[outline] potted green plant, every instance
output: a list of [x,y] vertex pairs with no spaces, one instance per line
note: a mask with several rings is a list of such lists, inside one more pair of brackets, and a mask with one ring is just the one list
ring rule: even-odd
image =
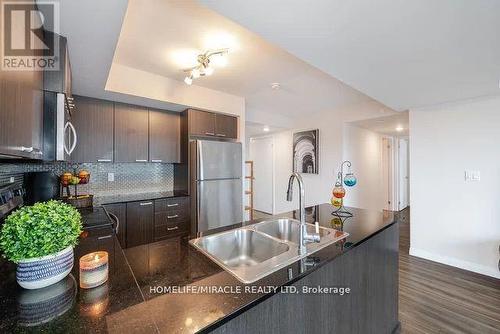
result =
[[74,260],[73,247],[77,244],[79,236],[82,230],[81,215],[75,208],[68,204],[52,200],[47,202],[37,203],[32,206],[24,206],[7,217],[0,233],[0,248],[3,252],[3,256],[17,264],[16,279],[23,288],[32,289],[42,288],[58,282],[69,274],[73,267]]

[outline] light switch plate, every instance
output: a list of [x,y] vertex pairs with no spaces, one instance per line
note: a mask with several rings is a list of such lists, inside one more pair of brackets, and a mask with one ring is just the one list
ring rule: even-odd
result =
[[9,179],[9,183],[14,183],[15,182],[15,178],[14,177],[10,177]]
[[466,170],[465,173],[465,181],[473,181],[475,182],[480,181],[480,171],[472,171]]
[[108,182],[113,182],[115,181],[115,177],[114,173],[108,173]]

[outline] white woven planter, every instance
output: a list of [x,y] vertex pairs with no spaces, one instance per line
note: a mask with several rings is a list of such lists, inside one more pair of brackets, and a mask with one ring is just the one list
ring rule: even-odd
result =
[[53,284],[58,282],[67,276],[72,270],[74,262],[73,247],[70,246],[55,254],[49,255],[42,257],[23,260],[18,263],[16,275],[17,281],[20,286],[27,289],[39,289]]

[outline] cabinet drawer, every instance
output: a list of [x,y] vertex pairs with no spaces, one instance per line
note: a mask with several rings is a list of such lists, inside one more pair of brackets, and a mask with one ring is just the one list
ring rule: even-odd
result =
[[187,212],[189,205],[189,197],[174,197],[176,198],[163,199],[155,200],[155,212],[168,212],[173,214],[177,214],[180,210],[181,211]]
[[154,240],[156,241],[161,240],[167,238],[171,236],[177,235],[181,233],[187,232],[187,221],[180,221],[178,222],[174,222],[166,224],[158,225],[155,226],[154,236]]
[[175,213],[163,212],[158,212],[160,213],[155,213],[155,227],[160,226],[175,224],[185,222],[188,220],[186,215],[182,212]]

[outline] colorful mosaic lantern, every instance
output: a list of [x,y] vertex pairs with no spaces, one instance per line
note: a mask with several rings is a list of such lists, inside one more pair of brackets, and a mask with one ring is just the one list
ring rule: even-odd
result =
[[332,197],[331,200],[331,204],[335,207],[340,208],[342,206],[342,202],[343,202],[342,198]]

